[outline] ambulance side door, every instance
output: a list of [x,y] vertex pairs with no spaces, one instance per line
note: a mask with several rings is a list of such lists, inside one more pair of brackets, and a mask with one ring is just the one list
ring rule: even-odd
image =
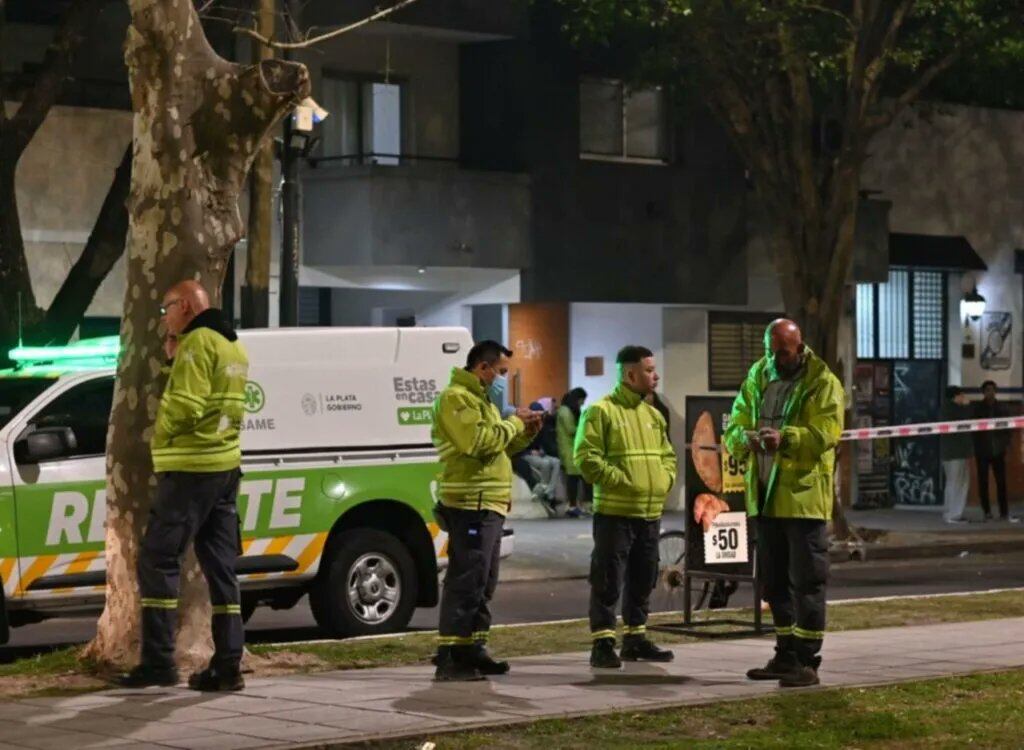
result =
[[[105,582],[104,523],[106,514],[105,483],[105,441],[113,394],[114,376],[104,374],[75,382],[27,417],[23,427],[12,442],[13,478],[19,558],[18,581],[13,593],[26,599],[48,600],[63,597],[102,596]],[[74,440],[55,439],[41,454],[39,445],[32,445],[27,436],[39,430],[54,435],[72,435]]]

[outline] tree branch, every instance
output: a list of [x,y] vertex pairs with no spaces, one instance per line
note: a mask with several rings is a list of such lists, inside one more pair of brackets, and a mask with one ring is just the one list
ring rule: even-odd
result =
[[99,214],[82,253],[71,269],[53,300],[39,328],[29,334],[29,339],[40,344],[66,343],[83,318],[99,287],[124,252],[128,228],[128,213],[126,205],[130,186],[133,145],[129,144],[118,167]]
[[31,140],[55,103],[70,72],[73,58],[106,0],[75,0],[67,12],[53,42],[48,49],[39,74],[10,123],[14,152],[19,156]]
[[269,39],[251,28],[235,27],[234,32],[240,34],[247,35],[261,43],[274,49],[285,50],[304,49],[345,34],[361,27],[382,19],[418,1],[419,0],[401,0],[394,5],[359,21],[339,28],[327,33],[306,39],[300,42],[280,42]]
[[868,133],[872,134],[887,127],[904,108],[915,101],[937,76],[952,66],[962,52],[962,47],[958,46],[923,72],[916,82],[900,95],[886,112],[866,119],[865,128]]

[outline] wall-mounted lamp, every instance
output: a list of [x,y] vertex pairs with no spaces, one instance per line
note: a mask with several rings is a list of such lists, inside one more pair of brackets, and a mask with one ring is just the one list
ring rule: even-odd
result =
[[986,307],[986,301],[984,297],[978,293],[977,289],[975,286],[972,290],[966,293],[960,303],[961,315],[964,319],[965,325],[971,320],[978,320],[983,314]]

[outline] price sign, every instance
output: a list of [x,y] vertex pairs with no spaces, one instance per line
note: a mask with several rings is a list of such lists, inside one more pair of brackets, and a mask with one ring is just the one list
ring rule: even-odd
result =
[[713,522],[709,530],[704,533],[704,561],[707,565],[733,563],[748,563],[748,552],[747,521],[745,512],[728,512],[719,514]]
[[747,471],[750,459],[739,460],[730,454],[723,444],[721,453],[722,459],[723,493],[727,494],[734,493],[741,493],[745,492],[745,475]]

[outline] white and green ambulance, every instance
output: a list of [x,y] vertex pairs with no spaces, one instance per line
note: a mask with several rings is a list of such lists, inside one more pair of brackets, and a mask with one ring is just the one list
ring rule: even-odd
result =
[[[237,563],[246,617],[258,604],[288,609],[308,593],[315,620],[332,636],[395,632],[407,625],[416,606],[435,606],[438,598],[438,567],[446,561],[446,535],[437,528],[431,513],[440,465],[430,441],[431,403],[448,380],[451,367],[463,365],[472,341],[467,330],[436,328],[301,328],[239,332],[251,360],[242,437],[243,472],[238,505],[244,551]],[[61,348],[18,348],[10,354],[16,366],[0,375],[0,644],[8,639],[8,627],[59,615],[101,610],[104,596],[105,438],[112,398],[118,343],[116,338],[86,340]],[[511,552],[511,537],[505,537],[503,555]]]

